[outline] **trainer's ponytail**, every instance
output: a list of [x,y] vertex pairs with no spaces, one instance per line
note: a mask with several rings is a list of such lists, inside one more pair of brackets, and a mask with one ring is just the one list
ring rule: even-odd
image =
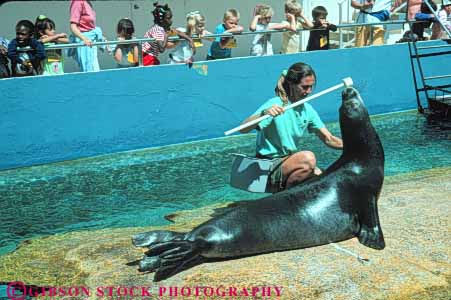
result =
[[275,88],[275,94],[280,97],[284,105],[287,105],[288,103],[288,94],[286,90],[285,91],[285,86],[284,84],[286,79],[287,71],[288,70],[283,70],[277,82],[277,84]]

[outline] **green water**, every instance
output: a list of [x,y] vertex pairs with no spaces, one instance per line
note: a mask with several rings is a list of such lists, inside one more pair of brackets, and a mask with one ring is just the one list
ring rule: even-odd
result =
[[[0,255],[14,250],[20,241],[34,237],[76,230],[155,225],[167,224],[164,215],[179,210],[196,208],[218,202],[258,198],[263,196],[233,189],[228,184],[232,153],[253,154],[255,135],[249,134],[231,137],[122,153],[0,172]],[[402,173],[451,165],[451,130],[428,124],[422,116],[413,111],[373,117],[372,119],[384,146],[386,157],[385,172],[387,176]],[[310,135],[305,138],[305,146],[317,154],[319,167],[325,168],[340,156],[340,152],[325,147],[316,136]],[[329,129],[339,136],[338,124],[329,124]]]

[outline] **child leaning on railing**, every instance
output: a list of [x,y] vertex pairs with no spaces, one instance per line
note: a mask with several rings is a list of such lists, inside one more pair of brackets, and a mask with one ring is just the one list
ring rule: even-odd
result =
[[[271,6],[263,4],[258,4],[254,10],[254,14],[253,18],[249,27],[250,31],[282,30],[285,29],[296,33],[296,20],[295,16],[291,14],[287,14],[287,20],[290,22],[276,23],[271,23],[272,17],[274,12]],[[260,56],[273,55],[273,49],[271,41],[271,33],[259,33],[254,36],[252,43],[252,46],[250,51],[250,55],[255,56]]]
[[[46,55],[43,44],[41,42],[34,38],[34,26],[32,22],[28,20],[20,20],[16,26],[16,38],[11,41],[8,46],[8,57],[11,62],[11,72],[13,77],[31,76],[38,75],[42,73],[41,61],[45,59]],[[29,46],[29,50],[19,51],[16,48],[24,48]]]
[[286,31],[282,33],[282,42],[281,53],[296,53],[300,51],[300,43],[301,33],[296,30],[303,29],[309,29],[313,27],[313,23],[306,17],[304,15],[302,7],[300,3],[295,0],[287,0],[284,5],[286,17],[286,21],[281,22],[289,25],[290,21],[290,15],[293,15],[295,17],[296,31]]
[[[35,30],[36,38],[46,46],[53,45],[57,43],[70,43],[66,33],[56,33],[56,27],[54,21],[43,15],[37,17],[35,24]],[[63,54],[61,49],[47,49],[46,52],[47,57],[41,61],[43,71],[43,75],[53,75],[64,74],[64,59]]]
[[167,4],[161,5],[157,2],[153,3],[155,8],[152,12],[154,19],[154,24],[146,33],[144,37],[147,38],[154,38],[154,41],[146,42],[143,45],[143,66],[159,65],[160,63],[158,57],[160,53],[164,52],[166,48],[172,48],[176,46],[176,42],[168,41],[168,37],[177,36],[188,41],[192,46],[192,39],[184,33],[172,28],[172,19],[173,15],[171,10]]
[[[236,41],[234,37],[217,37],[210,47],[207,57],[207,60],[212,60],[219,59],[230,58],[232,54],[232,49],[237,47]],[[243,31],[243,27],[239,24],[240,16],[239,12],[235,9],[228,9],[224,14],[223,19],[223,23],[216,26],[214,34],[235,33],[240,33]]]
[[[128,44],[117,44],[113,51],[113,58],[117,63],[117,68],[122,68],[133,67],[138,66],[139,62],[139,49],[138,44],[134,43]],[[135,31],[133,22],[127,18],[123,18],[118,22],[117,27],[117,40],[120,41],[131,40]]]
[[205,17],[198,11],[194,11],[186,14],[186,28],[177,28],[178,32],[183,32],[189,36],[197,35],[193,38],[193,42],[192,46],[187,40],[181,40],[177,42],[175,47],[169,55],[169,59],[168,64],[174,64],[181,63],[192,64],[194,61],[194,56],[196,49],[203,46],[202,40],[215,40],[211,38],[206,38],[203,36],[212,34],[205,29],[206,23]]

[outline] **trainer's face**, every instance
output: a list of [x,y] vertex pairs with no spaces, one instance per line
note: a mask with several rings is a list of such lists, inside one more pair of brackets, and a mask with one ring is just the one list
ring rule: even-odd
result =
[[308,95],[312,93],[313,87],[315,84],[315,77],[312,75],[310,75],[305,77],[301,80],[299,84],[294,84],[290,85],[291,89],[289,100],[292,102],[295,102],[308,96]]

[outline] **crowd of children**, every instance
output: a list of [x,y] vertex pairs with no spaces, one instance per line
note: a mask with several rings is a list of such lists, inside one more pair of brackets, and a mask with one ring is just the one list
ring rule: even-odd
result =
[[[72,1],[70,11],[71,36],[65,33],[57,33],[55,22],[46,16],[42,15],[38,16],[34,24],[28,20],[20,20],[16,26],[16,37],[10,41],[0,36],[0,78],[39,75],[55,75],[64,73],[64,55],[73,56],[82,71],[95,71],[100,70],[97,55],[97,47],[93,46],[93,42],[106,41],[101,29],[96,25],[96,14],[89,0]],[[241,14],[235,9],[226,9],[222,22],[215,27],[214,33],[217,37],[207,37],[212,34],[206,30],[206,18],[198,11],[187,13],[185,27],[172,27],[172,11],[167,4],[154,3],[152,14],[154,23],[145,34],[143,38],[151,38],[155,40],[142,43],[142,65],[147,66],[160,64],[159,55],[168,49],[168,64],[193,64],[196,48],[203,46],[203,41],[211,42],[206,59],[211,60],[229,58],[233,55],[231,50],[238,46],[234,35],[243,32],[244,28],[239,23]],[[326,7],[318,6],[312,9],[312,22],[304,14],[301,4],[296,0],[286,0],[284,7],[285,17],[279,22],[273,22],[274,10],[270,5],[260,4],[255,6],[248,30],[257,32],[253,37],[250,53],[253,56],[274,55],[274,50],[271,41],[271,30],[283,30],[280,53],[295,53],[300,51],[300,30],[305,29],[311,30],[306,51],[330,49],[329,36],[330,31],[336,31],[338,27],[326,20],[328,13]],[[134,24],[129,18],[122,18],[117,25],[117,43],[113,50],[108,49],[119,68],[139,66],[139,44],[126,41],[136,39]],[[420,22],[413,24],[413,32],[420,39],[424,39],[423,31],[433,23],[433,38],[441,38],[440,26],[435,21],[435,16],[428,6],[423,4],[419,13],[414,16]],[[353,6],[362,6],[361,12],[369,17],[386,17],[387,11],[367,13],[365,6],[372,7],[372,1],[365,1],[363,5],[353,1]],[[450,0],[445,0],[438,14],[448,26],[451,9]],[[70,48],[68,52],[60,49],[44,49],[48,46],[65,43],[83,43],[86,47]],[[25,46],[25,50],[17,50]],[[434,3],[431,9],[435,10]]]

